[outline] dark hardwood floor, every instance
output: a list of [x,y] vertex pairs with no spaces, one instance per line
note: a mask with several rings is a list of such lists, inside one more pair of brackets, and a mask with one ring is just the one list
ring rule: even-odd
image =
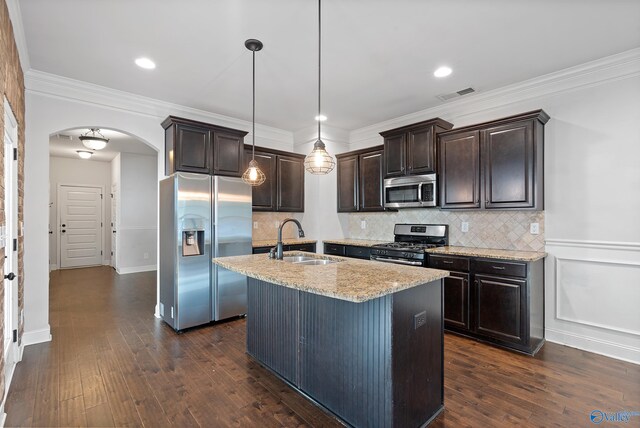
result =
[[[297,393],[245,354],[245,320],[236,320],[189,331],[179,335],[153,316],[156,288],[155,272],[118,276],[109,266],[52,272],[50,318],[53,342],[25,347],[22,363],[18,363],[6,404],[7,426],[204,426],[208,427],[243,426],[309,426],[320,427],[341,426],[336,420]],[[445,410],[432,425],[436,427],[567,426],[591,426],[589,415],[595,409],[606,411],[640,411],[640,366],[548,342],[534,359],[452,335],[445,335]],[[634,417],[626,426],[640,426],[640,417]]]

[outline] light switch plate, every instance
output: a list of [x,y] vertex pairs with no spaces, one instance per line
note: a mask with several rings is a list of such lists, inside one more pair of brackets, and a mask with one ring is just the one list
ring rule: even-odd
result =
[[258,229],[258,222],[256,221],[253,222],[253,227],[254,229]]
[[535,235],[539,234],[539,223],[531,223],[530,226],[530,233]]
[[465,233],[469,231],[469,223],[467,222],[462,222],[461,225],[461,231]]
[[362,230],[366,229],[366,222],[365,220],[361,220],[360,226]]

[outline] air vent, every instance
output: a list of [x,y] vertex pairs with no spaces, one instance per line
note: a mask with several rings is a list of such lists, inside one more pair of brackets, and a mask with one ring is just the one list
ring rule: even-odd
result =
[[475,89],[469,87],[455,92],[446,94],[438,95],[437,98],[443,101],[447,101],[448,100],[475,92]]
[[73,136],[72,135],[57,133],[59,134],[55,134],[58,139],[71,140],[73,140]]

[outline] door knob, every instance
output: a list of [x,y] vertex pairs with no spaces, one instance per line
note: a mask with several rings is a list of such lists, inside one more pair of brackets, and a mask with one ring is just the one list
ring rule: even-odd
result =
[[66,224],[63,224],[60,226],[65,227],[66,227]]
[[4,278],[10,280],[11,282],[14,278],[15,280],[16,275],[12,272],[7,275],[4,275]]
[[61,232],[64,233],[67,231],[63,229]]

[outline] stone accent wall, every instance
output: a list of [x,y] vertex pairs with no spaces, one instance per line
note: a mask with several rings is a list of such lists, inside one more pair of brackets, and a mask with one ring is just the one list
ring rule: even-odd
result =
[[[24,170],[25,136],[24,78],[20,63],[16,44],[6,2],[2,1],[0,5],[0,93],[7,99],[18,122],[18,213],[19,229],[18,252],[18,302],[18,310],[20,315],[24,307],[24,267],[22,226],[24,218]],[[2,142],[0,146],[0,224],[5,224],[4,199],[4,156],[12,155],[4,151],[4,100],[0,98],[0,138]],[[0,343],[4,343],[4,285],[0,289]],[[5,381],[4,376],[4,354],[0,351],[0,403],[4,398]],[[22,317],[19,317],[19,343],[21,340],[24,329]],[[0,262],[0,275],[5,275],[4,266]],[[4,248],[0,252],[0,260],[4,259]]]
[[[295,218],[300,221],[302,221],[302,213],[272,212],[253,212],[253,221],[254,223],[252,233],[253,240],[262,240],[277,239],[277,225],[286,218]],[[295,224],[289,223],[283,228],[283,238],[298,238],[297,228]],[[254,228],[257,224],[258,228]]]
[[[488,210],[466,211],[445,211],[437,209],[408,209],[395,212],[369,213],[349,213],[349,237],[356,239],[368,239],[393,241],[393,226],[397,223],[416,223],[449,224],[449,244],[453,246],[459,246],[527,251],[544,251],[544,211],[492,211]],[[529,233],[530,223],[539,223],[539,235],[534,235]],[[469,231],[464,233],[460,230],[462,222],[469,222]],[[362,220],[366,221],[366,228],[362,230],[361,225]]]

